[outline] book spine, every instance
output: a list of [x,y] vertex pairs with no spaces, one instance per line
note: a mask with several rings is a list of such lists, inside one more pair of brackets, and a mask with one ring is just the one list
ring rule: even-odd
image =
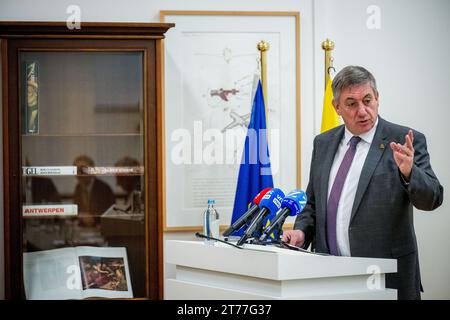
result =
[[33,217],[40,216],[38,217],[59,216],[77,216],[78,212],[78,206],[74,204],[69,204],[67,205],[26,205],[22,206],[22,213],[23,217]]
[[119,174],[133,174],[137,175],[144,174],[144,167],[142,166],[138,166],[134,167],[82,167],[80,171],[84,174],[98,175]]
[[39,134],[39,94],[38,71],[38,66],[37,62],[33,61],[33,62],[25,62],[26,82],[26,91],[24,100],[25,100],[25,133],[28,134]]
[[49,167],[43,166],[35,166],[33,167],[25,166],[23,167],[22,168],[22,172],[23,176],[43,176],[66,175],[76,175],[77,173],[77,167],[75,166],[53,166]]

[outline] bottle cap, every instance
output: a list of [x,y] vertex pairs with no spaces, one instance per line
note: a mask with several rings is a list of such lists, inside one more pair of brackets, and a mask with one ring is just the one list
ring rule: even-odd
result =
[[215,204],[215,200],[210,199],[209,198],[207,203],[210,204]]

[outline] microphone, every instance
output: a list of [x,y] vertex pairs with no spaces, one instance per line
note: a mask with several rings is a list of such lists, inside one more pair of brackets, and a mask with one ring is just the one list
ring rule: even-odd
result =
[[264,231],[260,237],[258,241],[263,241],[271,234],[275,231],[281,229],[282,225],[284,224],[285,220],[288,216],[295,216],[299,214],[303,210],[305,206],[307,201],[307,197],[304,191],[297,189],[290,192],[283,200],[281,205],[282,209],[280,211],[270,224]]
[[284,195],[283,191],[277,188],[273,188],[273,189],[267,192],[261,199],[260,204],[261,209],[251,223],[237,243],[238,246],[242,245],[248,238],[252,236],[254,232],[260,228],[263,221],[266,216],[271,213],[275,213],[281,208],[281,204],[283,199],[285,195]]
[[268,191],[272,189],[272,187],[268,187],[259,192],[253,200],[253,205],[237,220],[226,230],[223,233],[223,237],[227,237],[233,233],[234,232],[240,229],[243,225],[247,224],[250,219],[253,218],[256,213],[259,209],[259,204],[262,198]]

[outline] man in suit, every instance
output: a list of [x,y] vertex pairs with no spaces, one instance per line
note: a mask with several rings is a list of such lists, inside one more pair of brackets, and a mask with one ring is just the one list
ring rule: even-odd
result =
[[61,202],[61,198],[59,193],[52,179],[44,177],[26,177],[25,192],[25,203],[34,204],[41,204],[45,203],[52,204]]
[[418,132],[387,121],[378,116],[379,96],[373,75],[363,67],[349,66],[340,71],[333,80],[333,105],[337,113],[342,117],[344,124],[319,135],[315,138],[307,193],[308,201],[302,213],[295,221],[294,230],[286,231],[283,235],[283,240],[291,244],[307,248],[311,242],[315,252],[329,253],[333,255],[397,259],[397,274],[386,274],[386,287],[398,289],[398,299],[420,299],[421,284],[417,244],[413,223],[413,206],[421,210],[433,210],[441,205],[443,200],[443,189],[431,167],[425,136]]
[[[61,197],[52,179],[46,177],[36,176],[26,176],[25,181],[23,199],[24,203],[29,204],[42,204],[46,203],[48,204],[61,203]],[[28,158],[24,161],[27,167],[31,166],[30,162]]]
[[[135,213],[141,213],[141,209],[140,204],[145,200],[142,198],[141,185],[141,175],[133,175],[125,176],[118,175],[116,177],[117,185],[119,186],[126,192],[125,205],[129,210],[133,211],[134,208]],[[125,156],[117,161],[115,164],[116,167],[122,167],[133,168],[137,170],[141,167],[139,161],[135,159],[128,156]],[[137,205],[136,209],[133,205]],[[137,198],[135,197],[137,192]]]
[[76,177],[78,182],[75,188],[73,197],[74,199],[74,203],[78,205],[80,225],[87,227],[92,227],[100,224],[100,215],[106,211],[111,205],[115,203],[115,197],[111,188],[108,184],[92,175],[86,174],[83,175],[83,169],[88,168],[95,168],[95,163],[89,156],[81,155],[74,160],[73,165],[77,167],[81,174]]

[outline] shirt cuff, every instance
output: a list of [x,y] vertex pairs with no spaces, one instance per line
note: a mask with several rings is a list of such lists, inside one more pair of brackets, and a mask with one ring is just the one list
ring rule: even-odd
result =
[[399,169],[399,174],[403,185],[406,187],[411,183],[409,182],[407,182],[403,176],[403,175],[400,171]]

